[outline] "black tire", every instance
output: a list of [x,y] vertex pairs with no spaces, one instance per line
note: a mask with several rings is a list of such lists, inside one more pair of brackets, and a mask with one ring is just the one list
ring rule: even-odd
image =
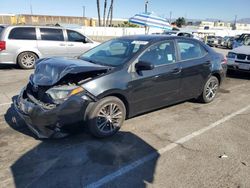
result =
[[203,91],[199,98],[199,102],[200,101],[204,103],[209,103],[213,101],[217,94],[219,89],[219,81],[217,77],[213,76],[211,76],[207,81],[205,85],[204,86]]
[[18,55],[17,62],[19,66],[23,69],[33,69],[36,61],[38,58],[36,54],[32,52],[22,52],[22,53]]
[[[111,136],[115,134],[119,130],[123,123],[125,119],[126,115],[126,109],[124,104],[121,100],[116,97],[105,97],[93,105],[91,109],[87,115],[87,121],[89,130],[92,135],[96,137],[101,138]],[[111,113],[110,109],[114,109],[111,115]]]

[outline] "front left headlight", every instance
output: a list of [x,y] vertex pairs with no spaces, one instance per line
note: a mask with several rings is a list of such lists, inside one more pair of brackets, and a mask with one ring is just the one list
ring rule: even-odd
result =
[[227,56],[227,58],[230,58],[235,59],[236,58],[236,54],[232,52],[229,52]]
[[58,102],[64,100],[73,95],[75,95],[79,93],[84,92],[84,88],[77,86],[57,86],[59,87],[54,87],[46,91],[46,95],[47,94],[56,102]]

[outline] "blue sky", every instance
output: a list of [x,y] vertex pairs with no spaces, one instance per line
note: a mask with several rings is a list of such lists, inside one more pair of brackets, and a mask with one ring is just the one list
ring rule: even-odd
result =
[[[234,20],[234,16],[237,15],[238,19],[250,17],[250,13],[249,9],[250,5],[250,0],[149,0],[148,10],[156,13],[161,16],[165,17],[169,17],[170,11],[172,11],[172,17],[176,18],[181,17],[186,17],[190,19],[199,19],[214,18],[224,20]],[[96,0],[1,0],[0,9],[0,14],[7,13],[12,13],[16,14],[25,13],[30,13],[30,4],[32,4],[33,14],[59,15],[76,16],[82,16],[82,6],[86,6],[86,16],[91,17],[97,17],[96,4]],[[144,9],[144,0],[114,0],[114,18],[128,18],[132,16],[136,13],[142,12]],[[100,0],[103,8],[102,0]]]

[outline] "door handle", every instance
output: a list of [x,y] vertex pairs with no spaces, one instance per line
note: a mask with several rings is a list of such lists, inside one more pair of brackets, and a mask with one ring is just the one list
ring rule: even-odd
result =
[[58,44],[61,46],[65,46],[66,45],[62,43]]
[[181,68],[176,68],[172,70],[171,73],[173,74],[177,74],[181,73]]
[[74,44],[68,44],[68,46],[74,46]]

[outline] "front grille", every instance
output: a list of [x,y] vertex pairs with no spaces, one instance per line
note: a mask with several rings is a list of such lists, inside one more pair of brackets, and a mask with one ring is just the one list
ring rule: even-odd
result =
[[247,60],[250,60],[250,55],[248,55]]
[[237,54],[237,59],[244,60],[246,59],[247,55],[243,54]]

